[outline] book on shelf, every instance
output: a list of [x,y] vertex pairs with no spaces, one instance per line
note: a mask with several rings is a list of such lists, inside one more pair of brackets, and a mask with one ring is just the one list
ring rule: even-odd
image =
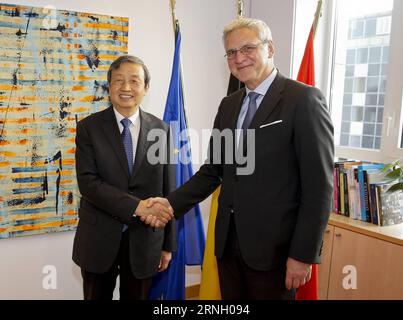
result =
[[368,176],[368,172],[372,173],[375,172],[380,172],[380,170],[384,168],[384,164],[362,164],[357,167],[358,178],[359,192],[360,197],[361,219],[362,221],[371,222],[371,218],[369,198],[369,189]]
[[383,171],[382,169],[374,169],[366,170],[367,182],[367,187],[369,191],[368,198],[369,196],[369,211],[370,209],[371,222],[376,225],[380,225],[379,214],[377,206],[376,188],[376,184],[383,183],[385,182],[385,177],[387,173],[387,172]]
[[371,211],[372,223],[376,225],[382,225],[380,224],[379,213],[379,204],[377,194],[377,190],[376,185],[375,183],[371,183],[370,186],[370,205]]
[[348,206],[349,216],[354,219],[357,219],[359,208],[360,210],[359,198],[357,195],[357,181],[355,173],[358,165],[363,164],[360,160],[359,162],[348,162],[344,163],[344,168],[346,180],[345,185],[347,192],[346,198],[348,202]]
[[386,166],[382,164],[363,163],[360,161],[346,161],[335,162],[334,167],[334,202],[334,207],[335,213],[347,216],[351,218],[375,224],[375,225],[384,226],[401,223],[403,222],[403,196],[402,191],[391,193],[385,191],[394,183],[388,182],[385,178],[387,172],[382,169]]

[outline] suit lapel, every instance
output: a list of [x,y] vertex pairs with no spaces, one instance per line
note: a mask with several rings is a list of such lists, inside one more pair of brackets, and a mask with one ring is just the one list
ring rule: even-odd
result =
[[126,155],[123,144],[116,118],[112,106],[105,110],[104,116],[104,120],[102,128],[106,137],[115,153],[123,169],[128,177],[130,176],[127,161]]
[[133,172],[131,179],[132,181],[139,172],[140,168],[148,149],[150,145],[153,141],[147,141],[147,137],[148,133],[152,128],[150,120],[144,112],[140,108],[139,118],[140,116],[140,127],[138,140],[136,142],[136,152],[134,165]]
[[270,115],[278,104],[282,96],[283,91],[285,86],[286,78],[279,73],[278,73],[272,84],[263,99],[250,125],[250,129],[257,129]]

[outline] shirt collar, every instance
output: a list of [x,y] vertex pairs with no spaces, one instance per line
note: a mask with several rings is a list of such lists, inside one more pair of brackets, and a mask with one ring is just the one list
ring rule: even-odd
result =
[[[128,118],[131,122],[132,124],[136,124],[135,123],[139,117],[139,112],[140,108],[138,108],[136,112],[131,116]],[[125,118],[125,117],[118,112],[115,108],[114,106],[113,109],[113,110],[118,123],[121,123],[121,120]]]
[[263,96],[264,96],[273,82],[278,72],[276,68],[274,68],[272,72],[270,74],[255,90],[251,90],[245,86],[246,90],[246,96],[248,96],[249,92],[253,91]]

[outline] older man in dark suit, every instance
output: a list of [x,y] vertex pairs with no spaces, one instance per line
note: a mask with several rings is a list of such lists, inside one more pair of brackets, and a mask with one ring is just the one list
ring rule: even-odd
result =
[[[215,254],[217,259],[222,299],[295,299],[295,290],[310,279],[311,265],[319,263],[323,234],[331,209],[333,160],[333,128],[324,97],[318,89],[289,79],[280,74],[273,62],[274,48],[270,29],[263,21],[245,18],[234,21],[225,28],[223,37],[228,65],[232,74],[244,83],[246,87],[223,99],[215,119],[214,128],[221,132],[230,130],[233,134],[233,147],[235,155],[246,148],[248,165],[253,170],[244,175],[239,164],[227,160],[234,155],[227,151],[228,138],[219,148],[212,135],[210,146],[209,159],[187,183],[169,195],[167,199],[154,199],[149,205],[156,203],[171,204],[178,219],[190,208],[207,197],[221,184],[221,192],[218,200],[219,204],[215,227]],[[144,221],[152,225],[158,222],[158,218],[149,216]],[[246,139],[248,130],[254,133],[254,139]]]
[[[155,273],[166,269],[171,259],[171,253],[176,247],[175,224],[170,221],[172,214],[171,210],[160,205],[152,208],[146,208],[146,199],[152,196],[165,196],[175,188],[175,169],[165,161],[161,163],[150,162],[146,155],[152,143],[146,138],[150,130],[156,129],[168,136],[169,127],[159,119],[139,108],[144,96],[148,92],[150,77],[147,68],[139,58],[132,56],[122,56],[112,63],[108,72],[109,94],[112,105],[108,109],[91,115],[78,123],[76,141],[76,165],[78,185],[82,196],[79,211],[79,222],[74,241],[73,260],[81,267],[84,291],[84,299],[111,299],[114,291],[117,276],[120,275],[120,299],[146,299],[151,285],[151,278]],[[138,217],[150,214],[161,217],[166,229],[157,229],[143,223]],[[169,154],[169,145],[166,140],[159,147],[160,156]]]

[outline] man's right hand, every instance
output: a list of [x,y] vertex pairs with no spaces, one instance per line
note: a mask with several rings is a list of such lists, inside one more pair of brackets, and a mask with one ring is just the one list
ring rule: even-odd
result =
[[[147,202],[147,208],[153,208],[156,206],[162,206],[167,209],[168,209],[171,214],[172,212],[172,218],[173,216],[173,209],[170,204],[168,200],[165,198],[161,198],[157,197],[155,198],[150,198],[146,200]],[[148,216],[144,216],[140,217],[141,221],[145,222],[144,223],[153,227],[161,227],[165,226],[166,223],[162,220],[161,220],[159,216],[153,215],[146,215]]]
[[145,222],[145,223],[157,228],[162,227],[172,219],[173,215],[173,209],[169,205],[167,206],[160,203],[154,203],[151,207],[149,204],[149,199],[145,200],[141,200],[138,206],[135,211],[136,216],[140,217],[141,221]]

